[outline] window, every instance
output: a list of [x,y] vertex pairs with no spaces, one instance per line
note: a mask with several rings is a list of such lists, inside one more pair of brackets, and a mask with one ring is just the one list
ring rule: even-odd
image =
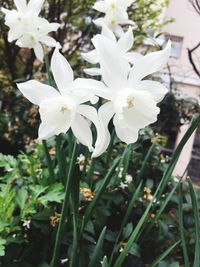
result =
[[177,59],[180,58],[181,54],[182,47],[183,43],[183,37],[177,36],[166,34],[165,35],[165,39],[168,40],[170,39],[172,43],[171,56],[172,57]]

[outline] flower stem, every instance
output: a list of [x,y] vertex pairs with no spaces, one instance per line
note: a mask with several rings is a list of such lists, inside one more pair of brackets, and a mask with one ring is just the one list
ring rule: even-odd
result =
[[55,178],[54,168],[52,162],[49,152],[47,144],[48,143],[44,140],[42,141],[44,150],[47,163],[49,173],[50,177],[49,181],[51,185],[53,183],[54,183],[56,179]]
[[63,204],[61,213],[61,217],[58,228],[56,237],[56,241],[53,254],[52,260],[50,266],[51,267],[57,267],[57,265],[59,258],[59,253],[63,235],[63,230],[65,225],[67,212],[68,208],[70,192],[71,185],[71,181],[73,176],[74,170],[76,163],[78,147],[76,143],[76,141],[74,141],[74,145],[68,174],[65,190],[65,196]]

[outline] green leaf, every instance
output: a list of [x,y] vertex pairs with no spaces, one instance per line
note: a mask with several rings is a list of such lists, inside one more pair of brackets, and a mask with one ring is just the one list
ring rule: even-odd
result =
[[90,204],[88,206],[85,213],[84,218],[84,224],[86,224],[89,220],[92,213],[95,208],[96,205],[100,198],[110,181],[115,170],[119,163],[120,159],[120,157],[118,157],[114,162],[112,166],[108,172],[101,185],[99,189],[96,193],[94,198]]
[[184,262],[185,267],[190,267],[189,260],[189,259],[186,243],[184,232],[185,228],[184,230],[183,219],[183,192],[182,183],[180,183],[179,188],[179,208],[178,212],[179,216],[179,221],[180,227],[179,225],[181,240],[182,241],[181,244],[183,250]]
[[0,239],[0,257],[5,255],[5,248],[6,240],[1,238]]
[[153,198],[147,207],[141,218],[135,228],[124,248],[124,249],[120,254],[115,263],[113,267],[121,267],[132,245],[135,241],[141,231],[140,231],[146,220],[148,214],[153,204],[154,199],[159,198],[162,194],[163,191],[167,184],[167,183],[171,177],[173,171],[183,148],[192,134],[198,126],[200,123],[200,114],[193,119],[193,120],[190,126],[179,144],[165,173],[164,174],[160,183],[158,186]]
[[43,196],[39,197],[38,201],[45,206],[48,206],[48,203],[52,203],[53,202],[58,203],[62,203],[62,202],[64,198],[64,188],[62,184],[61,183],[57,183],[49,187],[47,193]]
[[104,256],[102,263],[102,267],[109,267],[108,261],[106,256]]
[[27,202],[28,193],[26,189],[22,188],[18,190],[16,200],[21,210],[23,210],[25,206],[26,200]]
[[96,267],[98,265],[102,251],[103,244],[105,236],[106,231],[106,227],[104,227],[101,233],[97,243],[95,247],[95,249],[93,253],[90,261],[88,267]]
[[164,252],[156,259],[154,260],[152,264],[149,265],[149,267],[155,267],[164,259],[171,253],[178,244],[180,244],[180,241],[179,241],[174,244]]
[[192,182],[189,178],[188,180],[189,186],[191,197],[193,209],[193,213],[195,222],[195,256],[193,267],[199,267],[200,265],[200,225],[199,212],[197,198],[193,187]]
[[123,230],[123,240],[126,240],[131,234],[133,230],[133,224],[132,223],[128,223],[124,229]]

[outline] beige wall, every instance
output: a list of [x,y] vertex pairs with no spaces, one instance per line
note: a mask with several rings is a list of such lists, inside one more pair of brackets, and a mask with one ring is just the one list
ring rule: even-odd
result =
[[[165,16],[175,18],[175,22],[165,26],[164,31],[170,35],[178,36],[183,37],[183,41],[181,53],[180,58],[177,59],[171,58],[169,63],[171,67],[172,75],[176,82],[177,82],[177,86],[180,90],[182,96],[195,98],[200,104],[200,79],[195,73],[189,61],[187,48],[191,48],[190,49],[197,45],[200,41],[200,15],[197,14],[192,6],[189,2],[189,0],[171,0],[169,7],[165,11]],[[192,150],[195,134],[193,134],[188,142],[184,148],[182,152],[177,165],[174,171],[174,175],[182,175],[185,169],[189,162],[191,156]],[[189,125],[184,125],[180,128],[177,140],[177,145],[185,133]],[[196,61],[200,70],[200,47],[195,54]]]
[[[173,74],[181,79],[182,78],[187,79],[188,77],[191,79],[190,83],[195,83],[200,85],[200,82],[198,77],[194,72],[189,62],[187,48],[192,48],[200,42],[200,15],[197,14],[192,6],[189,2],[189,0],[171,0],[169,6],[165,12],[165,16],[175,18],[175,22],[167,25],[164,29],[164,31],[172,35],[183,37],[183,45],[181,53],[181,57],[178,59],[171,59],[170,63],[173,69]],[[198,58],[200,63],[200,48],[196,53]]]

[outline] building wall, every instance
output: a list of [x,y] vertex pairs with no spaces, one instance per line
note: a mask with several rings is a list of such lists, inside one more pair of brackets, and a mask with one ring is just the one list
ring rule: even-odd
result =
[[[189,61],[188,54],[188,48],[192,49],[194,47],[200,42],[200,16],[196,12],[189,1],[190,0],[171,0],[169,7],[165,11],[165,16],[175,18],[175,22],[165,26],[163,30],[168,35],[182,38],[182,46],[180,52],[180,56],[177,58],[171,58],[169,63],[173,77],[177,83],[177,86],[181,93],[185,98],[190,97],[195,98],[200,104],[200,79],[194,71]],[[195,134],[193,134],[187,144],[183,150],[177,165],[173,174],[182,176],[185,169],[190,161],[192,155],[193,145],[195,138]],[[188,125],[183,125],[180,129],[178,135],[176,145],[178,144],[186,131],[187,131]],[[195,53],[195,57],[197,65],[200,70],[200,47]],[[200,165],[200,158],[199,160],[199,167]],[[200,176],[199,179],[200,182]]]

